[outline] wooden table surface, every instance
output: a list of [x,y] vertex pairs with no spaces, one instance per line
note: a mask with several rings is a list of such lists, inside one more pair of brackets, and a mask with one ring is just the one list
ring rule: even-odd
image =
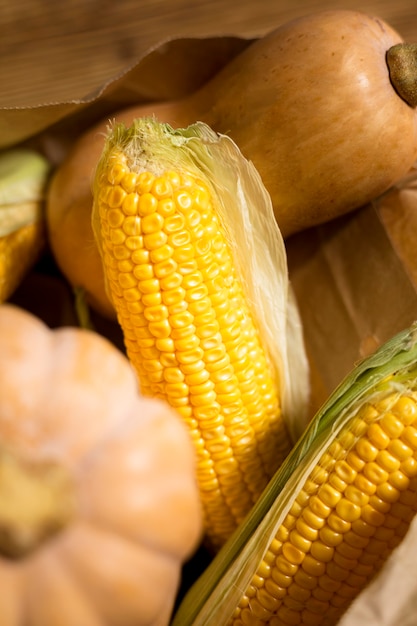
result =
[[3,86],[0,97],[0,107],[23,107],[34,104],[81,97],[128,67],[149,50],[172,38],[235,35],[251,38],[259,36],[291,18],[322,9],[340,8],[366,11],[380,16],[398,30],[405,40],[417,40],[417,12],[413,0],[350,0],[334,2],[330,0],[299,0],[295,3],[289,0],[139,0],[67,0],[61,3],[50,0],[0,0],[0,82]]

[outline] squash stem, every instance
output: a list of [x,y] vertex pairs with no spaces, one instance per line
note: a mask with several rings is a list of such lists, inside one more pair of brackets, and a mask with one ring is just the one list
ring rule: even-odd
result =
[[11,452],[0,450],[0,555],[13,559],[22,558],[65,526],[71,518],[74,510],[74,502],[72,486],[68,475],[64,468],[52,463],[37,464],[24,462]]
[[398,94],[407,104],[413,108],[417,106],[417,43],[401,43],[393,46],[387,51],[386,57],[391,83]]

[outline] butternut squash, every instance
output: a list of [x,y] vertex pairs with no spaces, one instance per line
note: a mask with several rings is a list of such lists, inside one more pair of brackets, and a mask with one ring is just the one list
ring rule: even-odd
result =
[[[175,127],[186,126],[198,120],[205,122],[217,132],[230,135],[246,157],[253,162],[271,196],[277,221],[284,237],[360,207],[383,192],[407,173],[417,156],[417,116],[413,101],[410,105],[397,91],[396,85],[404,69],[395,72],[392,79],[386,57],[391,47],[403,45],[401,36],[381,19],[357,11],[331,10],[316,13],[288,22],[249,46],[200,89],[180,101],[134,107],[115,113],[116,120],[129,125],[134,118],[151,114]],[[102,287],[102,273],[90,226],[92,198],[91,183],[94,168],[102,149],[107,120],[103,120],[81,137],[56,173],[50,189],[47,211],[51,244],[59,265],[71,282],[83,285],[95,303],[103,310],[113,314]]]

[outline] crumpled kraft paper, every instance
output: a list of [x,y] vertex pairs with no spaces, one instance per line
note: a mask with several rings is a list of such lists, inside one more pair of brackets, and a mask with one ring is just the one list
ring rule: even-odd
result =
[[[396,188],[391,194],[353,213],[290,238],[287,242],[287,252],[291,279],[300,309],[314,379],[311,415],[318,409],[329,394],[358,362],[399,331],[409,326],[417,317],[417,285],[411,281],[411,272],[417,268],[417,257],[414,244],[416,235],[417,191],[414,195],[414,213],[402,201]],[[391,222],[382,219],[382,206],[387,206],[390,202]],[[406,250],[410,251],[405,263]],[[398,219],[391,218],[394,211]]]
[[402,266],[414,287],[417,291],[417,252],[415,236],[417,232],[417,167],[400,183],[386,193],[382,197],[375,200],[374,205],[378,215],[401,262]]
[[96,121],[124,107],[138,103],[154,102],[179,98],[196,89],[205,82],[228,61],[251,42],[247,39],[236,37],[219,37],[208,38],[172,39],[149,51],[131,67],[85,95],[66,101],[60,101],[58,92],[56,102],[41,102],[27,106],[2,108],[0,99],[0,149],[4,149],[18,143],[31,141],[33,145],[39,147],[56,165],[62,160],[74,138]]

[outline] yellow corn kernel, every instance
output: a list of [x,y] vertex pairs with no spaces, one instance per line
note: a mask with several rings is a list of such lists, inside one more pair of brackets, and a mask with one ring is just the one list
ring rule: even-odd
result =
[[[323,454],[298,491],[297,507],[292,506],[276,533],[274,547],[275,561],[269,560],[268,568],[264,568],[262,600],[257,594],[253,597],[263,604],[262,624],[335,625],[349,604],[370,580],[406,532],[417,510],[417,481],[411,463],[409,475],[406,470],[410,461],[417,463],[417,393],[401,398],[384,398],[359,408],[352,432],[347,428],[338,435]],[[238,626],[240,618],[247,626],[257,624],[257,616],[252,619],[251,604],[244,593],[228,626]],[[269,579],[279,586],[279,593],[269,600],[267,595],[270,591]],[[277,541],[283,528],[287,529],[284,542]],[[316,490],[312,489],[313,479],[320,482]],[[328,474],[327,480],[321,482],[324,472]],[[353,432],[356,432],[356,440],[352,441]]]
[[[261,343],[260,334],[235,269],[231,249],[216,213],[216,199],[206,184],[188,172],[167,170],[156,175],[149,171],[137,172],[120,151],[115,147],[107,160],[98,183],[100,189],[96,196],[101,219],[101,244],[106,251],[103,261],[119,320],[124,331],[127,353],[137,372],[143,392],[165,398],[194,427],[197,456],[197,476],[200,486],[208,542],[217,550],[247,514],[290,449],[292,444],[281,416],[278,373]],[[289,542],[288,549],[293,561],[299,562],[304,552]],[[298,533],[298,544],[306,551],[311,540]],[[317,477],[322,483],[327,475],[324,469]]]
[[25,225],[3,237],[0,237],[0,302],[7,300],[17,287],[32,264],[33,264],[40,254],[45,242],[44,224],[40,219],[35,222]]

